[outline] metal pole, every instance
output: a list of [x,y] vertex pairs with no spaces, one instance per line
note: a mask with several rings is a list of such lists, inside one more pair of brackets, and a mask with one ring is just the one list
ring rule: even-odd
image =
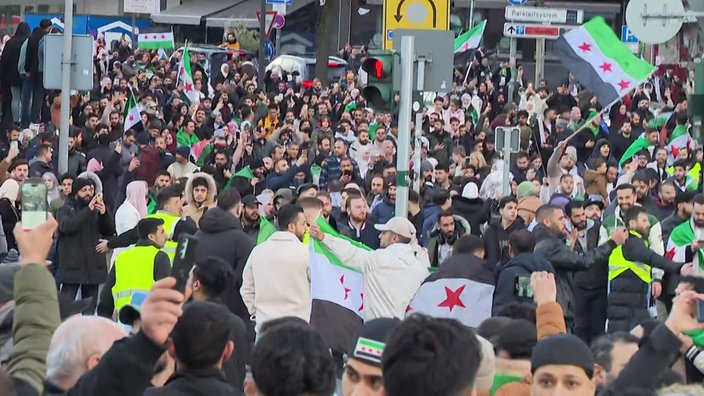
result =
[[517,38],[510,38],[510,43],[509,64],[511,72],[511,79],[509,83],[508,90],[508,95],[507,102],[509,103],[513,101],[517,70],[516,69],[517,43]]
[[415,136],[414,159],[414,173],[415,173],[417,182],[414,185],[414,189],[416,193],[420,194],[420,187],[423,182],[423,175],[421,175],[421,143],[420,138],[422,135],[422,110],[418,110],[420,111],[416,111],[415,120]]
[[131,37],[130,35],[132,49],[135,50],[136,48],[136,44],[135,40],[136,34],[136,14],[132,12],[131,20],[132,24],[131,29]]
[[[543,78],[544,70],[544,61],[545,39],[539,39],[536,39],[535,66],[535,72],[534,85],[536,88],[539,84],[539,80]],[[538,7],[544,7],[544,0],[538,0]]]
[[473,26],[473,21],[475,5],[475,0],[471,0],[470,3],[470,8],[469,21],[469,25],[468,23],[470,30]]
[[266,20],[266,0],[261,0],[260,7],[259,41],[258,72],[258,77],[257,82],[259,87],[264,88],[264,81],[266,61],[265,55],[266,35],[267,31]]
[[502,149],[503,153],[503,192],[503,197],[509,196],[511,191],[510,188],[509,178],[510,168],[510,162],[511,152],[510,141],[511,137],[510,128],[503,128],[504,138],[504,144]]
[[72,62],[72,46],[73,12],[73,0],[65,0],[63,46],[61,98],[61,110],[59,140],[59,154],[58,165],[59,175],[68,171],[68,146],[70,103],[71,72]]
[[275,57],[280,55],[280,51],[281,43],[282,33],[281,29],[276,29],[276,36],[275,53]]
[[399,128],[398,147],[397,166],[395,216],[406,217],[408,212],[408,199],[409,155],[410,139],[411,133],[410,124],[412,113],[413,72],[414,56],[414,36],[403,36],[401,40],[401,78],[399,112]]

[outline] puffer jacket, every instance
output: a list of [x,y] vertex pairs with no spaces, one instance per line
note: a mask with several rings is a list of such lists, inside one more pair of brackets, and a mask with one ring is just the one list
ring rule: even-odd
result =
[[571,251],[563,239],[554,235],[551,230],[539,223],[533,231],[537,243],[535,253],[540,254],[550,262],[555,270],[555,274],[557,289],[557,302],[561,305],[568,323],[573,320],[575,311],[575,299],[573,289],[572,271],[584,271],[601,262],[608,262],[609,256],[616,247],[616,243],[610,240],[594,249],[581,254]]
[[503,265],[499,272],[493,299],[492,315],[494,315],[505,305],[514,301],[521,301],[528,300],[521,297],[517,297],[515,294],[516,278],[520,276],[525,276],[530,277],[533,272],[544,271],[554,273],[552,265],[542,256],[532,253],[522,253],[513,257]]
[[[183,217],[190,217],[195,223],[199,227],[200,220],[204,213],[209,209],[215,207],[215,199],[217,192],[217,187],[214,178],[209,174],[202,172],[198,172],[191,175],[188,180],[185,187],[185,200],[187,204],[183,209]],[[208,187],[208,195],[205,201],[199,205],[196,204],[193,197],[193,180],[197,178],[203,178],[207,181]]]
[[459,196],[452,199],[452,213],[464,217],[469,223],[472,235],[481,236],[481,226],[489,220],[489,205],[482,198],[470,199]]

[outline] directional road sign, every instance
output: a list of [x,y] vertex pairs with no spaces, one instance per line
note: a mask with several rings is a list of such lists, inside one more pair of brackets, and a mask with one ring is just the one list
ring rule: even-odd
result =
[[558,26],[515,23],[505,23],[503,33],[505,37],[522,38],[542,38],[555,39],[559,37],[560,33],[560,27]]
[[528,0],[508,0],[508,3],[515,6],[518,5],[522,5],[528,2],[526,1]]
[[[266,36],[264,36],[268,39],[271,33],[271,32],[275,25],[275,21],[278,14],[277,12],[273,11],[266,11],[265,18]],[[256,13],[258,20],[261,20],[261,13],[260,11],[256,11]]]
[[639,40],[628,27],[627,25],[622,25],[621,34],[621,40],[623,43],[630,44],[637,43],[640,41]]
[[508,6],[505,10],[505,19],[508,21],[533,22],[537,22],[561,24],[582,24],[584,20],[584,11],[579,9],[540,8],[538,7],[522,7]]
[[450,0],[385,0],[383,3],[383,23],[384,49],[393,49],[393,44],[392,39],[394,34],[388,32],[398,29],[442,30],[449,30],[450,12]]

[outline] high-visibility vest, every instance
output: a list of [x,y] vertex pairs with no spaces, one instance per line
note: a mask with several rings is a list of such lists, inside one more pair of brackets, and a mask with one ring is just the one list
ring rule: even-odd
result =
[[164,226],[163,224],[164,232],[167,234],[168,238],[164,246],[161,250],[167,254],[170,260],[171,264],[173,264],[177,246],[177,242],[172,239],[176,225],[180,219],[180,217],[163,211],[158,211],[157,213],[151,214],[145,217],[148,218],[153,218],[160,219],[164,221]]
[[124,306],[130,303],[133,295],[137,293],[148,293],[154,282],[154,262],[156,255],[161,251],[153,245],[146,246],[134,246],[123,251],[118,255],[114,265],[116,281],[112,289],[115,311],[118,312]]
[[[651,267],[643,263],[630,261],[625,258],[623,254],[623,249],[621,245],[618,245],[612,252],[609,258],[609,268],[608,279],[610,281],[629,270],[645,283],[650,285],[651,281]],[[630,234],[642,239],[642,236],[638,233],[631,230]],[[648,245],[647,240],[644,240],[647,247]]]

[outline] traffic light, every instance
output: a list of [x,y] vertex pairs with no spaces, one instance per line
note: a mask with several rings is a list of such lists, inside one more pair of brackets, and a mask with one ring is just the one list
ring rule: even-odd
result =
[[363,89],[362,94],[367,101],[368,105],[378,111],[392,111],[394,95],[394,80],[393,75],[394,55],[392,51],[377,51],[370,53],[362,65],[362,69],[367,73],[367,83],[365,88]]

